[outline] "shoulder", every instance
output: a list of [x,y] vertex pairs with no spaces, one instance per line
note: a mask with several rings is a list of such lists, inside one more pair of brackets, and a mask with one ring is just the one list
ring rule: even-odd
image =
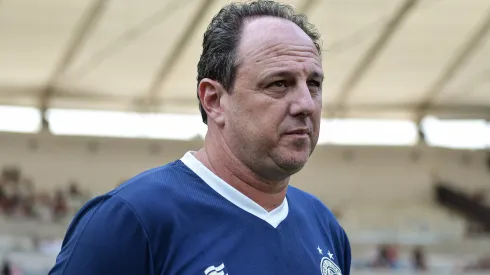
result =
[[[151,264],[144,256],[146,251],[150,251],[150,244],[147,233],[138,216],[130,206],[123,200],[117,197],[106,194],[95,198],[84,205],[73,219],[64,237],[61,251],[57,257],[56,262],[49,274],[107,274],[111,272],[129,272],[133,274],[147,274],[146,270]],[[117,264],[120,260],[126,265]],[[129,251],[127,247],[133,248]]]
[[291,200],[292,205],[298,205],[299,207],[298,211],[304,215],[316,220],[321,223],[323,227],[328,229],[330,233],[343,237],[345,236],[345,232],[343,228],[338,221],[331,209],[324,204],[319,198],[309,193],[292,186],[290,186],[288,192],[288,200]]
[[125,217],[131,217],[140,224],[143,228],[151,233],[154,228],[163,224],[171,225],[172,218],[181,205],[187,203],[192,203],[192,196],[197,196],[198,192],[195,189],[204,188],[204,184],[201,184],[200,178],[189,169],[180,161],[174,161],[163,166],[151,169],[143,172],[125,182],[110,192],[94,198],[85,204],[76,216],[86,218],[93,215],[104,217],[100,222],[110,224],[117,216],[113,216],[112,209],[116,207],[121,212],[125,211]]
[[302,201],[302,203],[310,206],[311,208],[302,207],[306,211],[311,211],[313,210],[316,214],[321,215],[325,218],[336,222],[337,220],[335,216],[331,210],[318,198],[312,194],[304,191],[292,186],[289,186],[288,195],[289,199],[297,201]]
[[109,196],[117,197],[123,200],[139,214],[144,215],[144,213],[151,213],[157,209],[161,210],[171,208],[176,204],[178,199],[193,193],[194,189],[202,188],[201,179],[179,160],[178,160],[162,166],[145,171],[139,174],[125,182],[118,187],[107,194]]
[[112,191],[109,193],[120,196],[124,196],[133,192],[163,188],[163,189],[175,187],[175,182],[181,182],[190,178],[198,179],[197,175],[190,170],[180,159],[167,164],[147,170],[131,178],[123,183]]
[[[164,260],[167,247],[161,247],[161,243],[168,243],[174,229],[174,217],[183,201],[190,203],[189,194],[196,194],[191,189],[203,188],[199,178],[179,160],[166,165],[146,171],[132,178],[115,189],[105,194],[96,197],[87,202],[78,212],[73,219],[64,238],[62,251],[58,257],[54,274],[67,274],[67,270],[74,270],[83,264],[84,254],[89,253],[94,265],[85,267],[107,267],[115,264],[113,258],[131,262],[133,259],[142,266],[133,266],[127,270],[138,270],[129,274],[148,274],[139,272],[151,264],[147,263],[153,256]],[[144,255],[152,255],[148,260]],[[85,274],[101,274],[87,272]],[[133,247],[129,251],[127,247]],[[138,253],[138,257],[133,255]],[[112,273],[109,271],[104,274]]]

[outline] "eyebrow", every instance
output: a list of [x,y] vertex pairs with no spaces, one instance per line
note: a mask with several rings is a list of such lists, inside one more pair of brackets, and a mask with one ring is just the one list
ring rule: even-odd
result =
[[324,78],[324,74],[321,72],[317,71],[313,71],[311,75],[312,75],[312,78],[320,78],[322,81]]
[[[296,74],[288,70],[279,70],[281,71],[277,71],[270,73],[265,74],[264,78],[277,77],[288,77],[293,76]],[[321,72],[314,70],[316,71],[311,72],[309,78],[320,78],[322,81],[324,78],[324,74]]]

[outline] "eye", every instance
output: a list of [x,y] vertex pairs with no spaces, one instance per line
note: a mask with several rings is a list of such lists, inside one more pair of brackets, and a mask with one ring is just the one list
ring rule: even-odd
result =
[[282,80],[278,81],[276,81],[270,84],[270,87],[283,88],[287,86],[287,85],[286,81]]
[[321,82],[314,80],[310,80],[312,81],[308,81],[307,84],[309,88],[311,93],[321,93],[321,86],[322,86]]
[[307,82],[308,86],[311,86],[319,88],[321,87],[321,83],[318,81],[312,80]]

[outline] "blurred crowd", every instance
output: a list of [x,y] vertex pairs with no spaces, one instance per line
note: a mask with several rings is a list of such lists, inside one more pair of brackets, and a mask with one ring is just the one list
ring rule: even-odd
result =
[[477,203],[485,206],[490,207],[490,198],[487,193],[488,191],[484,189],[483,190],[479,190],[473,193],[471,197],[473,201]]
[[[477,190],[477,191],[471,194],[470,193],[470,198],[476,203],[490,209],[490,195],[489,197],[487,193],[489,191],[483,190]],[[489,233],[486,229],[481,223],[470,220],[468,221],[467,234],[470,238],[472,236],[476,236]]]
[[470,272],[481,271],[489,271],[490,273],[490,256],[486,256],[488,257],[483,257],[479,259],[478,259],[466,266],[465,266],[464,270]]
[[362,262],[358,267],[362,269],[389,270],[404,270],[408,269],[420,272],[428,271],[427,255],[422,246],[416,246],[411,250],[409,259],[403,259],[400,257],[398,249],[396,245],[387,244],[383,244],[378,246],[372,258],[367,261]]
[[70,182],[62,188],[57,189],[50,192],[40,191],[36,191],[35,185],[31,179],[22,174],[21,168],[15,167],[3,167],[0,177],[0,215],[9,218],[34,219],[48,222],[62,220],[77,211],[89,198],[89,194],[81,190],[77,182],[75,181]]
[[[377,270],[390,270],[394,271],[401,270],[406,270],[408,269],[418,273],[426,272],[431,270],[427,253],[422,246],[415,246],[410,253],[409,261],[407,262],[400,257],[398,249],[396,245],[384,244],[378,247],[374,258],[362,267]],[[461,269],[465,272],[490,272],[490,255],[484,255],[461,266]]]
[[[82,190],[76,181],[68,182],[60,188],[48,192],[36,190],[34,182],[17,167],[5,167],[1,170],[0,179],[0,218],[15,219],[28,219],[46,222],[53,222],[71,219],[76,212],[90,197],[89,192]],[[417,245],[410,250],[408,259],[405,249],[405,257],[401,257],[397,245],[384,244],[377,247],[374,254],[358,262],[352,267],[361,269],[378,270],[391,270],[396,271],[409,269],[418,272],[425,272],[431,269],[427,254],[423,247]],[[465,271],[490,271],[490,255],[473,260],[462,267]],[[60,245],[59,240],[35,240],[36,250],[48,254],[59,249]],[[20,271],[8,261],[4,261],[1,275],[21,275]],[[473,198],[475,202],[484,205],[490,205],[484,192],[477,192]],[[469,231],[476,233],[484,229],[477,223],[469,223]],[[343,213],[338,209],[332,209],[337,218],[341,219]]]
[[19,268],[12,264],[9,260],[5,259],[3,262],[0,275],[21,275],[23,274]]

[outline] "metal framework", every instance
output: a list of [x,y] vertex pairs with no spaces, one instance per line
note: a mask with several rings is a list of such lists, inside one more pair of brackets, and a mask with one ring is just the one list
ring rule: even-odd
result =
[[415,120],[420,121],[430,109],[438,95],[440,95],[447,83],[453,79],[453,78],[478,49],[478,48],[484,41],[487,38],[490,31],[490,8],[481,23],[476,29],[474,33],[469,37],[459,51],[455,55],[448,65],[441,73],[432,86],[424,93],[424,97],[416,108],[415,111]]
[[155,103],[157,100],[158,94],[163,84],[174,66],[179,59],[182,55],[187,45],[195,31],[202,22],[206,14],[215,2],[215,0],[203,0],[198,8],[196,13],[187,27],[184,32],[176,43],[168,56],[168,59],[163,60],[148,89],[148,100],[147,104],[149,111],[154,110],[155,108]]
[[333,117],[337,115],[340,110],[345,110],[345,105],[354,88],[358,85],[361,80],[376,59],[382,52],[391,39],[396,33],[400,26],[414,8],[418,1],[419,0],[405,0],[403,4],[399,8],[393,15],[391,19],[387,22],[382,31],[372,45],[368,48],[366,52],[360,60],[357,66],[351,72],[342,86],[339,95],[334,101],[335,107],[331,110],[327,110],[327,114]]
[[101,17],[107,6],[108,0],[94,0],[90,6],[86,10],[78,24],[76,29],[73,33],[73,35],[69,42],[66,50],[61,57],[59,62],[52,73],[40,97],[40,108],[43,118],[43,127],[47,127],[47,121],[45,118],[45,113],[49,106],[49,103],[56,89],[56,85],[59,79],[70,65],[95,27],[98,21]]
[[[110,0],[92,0],[85,9],[50,75],[46,82],[39,86],[14,87],[7,84],[0,86],[0,99],[8,102],[22,98],[34,98],[43,114],[50,107],[53,97],[84,102],[88,104],[114,104],[120,106],[134,106],[143,107],[138,111],[155,111],[165,106],[196,107],[195,96],[183,99],[162,100],[162,87],[166,83],[171,72],[190,46],[191,39],[196,33],[196,29],[208,18],[210,9],[216,6],[216,0],[170,1],[163,7],[144,19],[138,24],[129,28],[105,47],[95,53],[83,64],[74,70],[73,76],[80,76],[125,47],[159,24],[166,21],[170,14],[179,7],[193,3],[197,5],[196,12],[191,15],[187,25],[181,35],[173,44],[171,49],[161,61],[147,87],[130,95],[113,95],[74,88],[60,90],[59,85],[69,68],[72,73],[74,68],[70,68],[78,57],[108,8]],[[456,104],[446,104],[436,103],[436,99],[443,93],[451,82],[478,51],[490,35],[490,2],[486,12],[476,28],[466,37],[464,42],[420,99],[416,103],[394,104],[374,104],[352,105],[348,101],[376,62],[383,54],[393,37],[399,34],[401,27],[414,11],[433,4],[415,0],[400,0],[400,4],[376,35],[376,39],[364,52],[356,64],[349,71],[334,100],[324,105],[324,112],[327,117],[340,117],[352,111],[368,113],[401,111],[413,115],[413,119],[418,121],[427,114],[447,114],[456,113],[461,116],[480,116],[490,119],[490,108],[489,103],[460,106]],[[297,6],[299,11],[307,15],[324,3],[319,0],[300,0]],[[380,25],[383,21],[378,20],[375,24]],[[0,1],[2,8],[5,1]],[[47,126],[45,119],[43,126]]]

